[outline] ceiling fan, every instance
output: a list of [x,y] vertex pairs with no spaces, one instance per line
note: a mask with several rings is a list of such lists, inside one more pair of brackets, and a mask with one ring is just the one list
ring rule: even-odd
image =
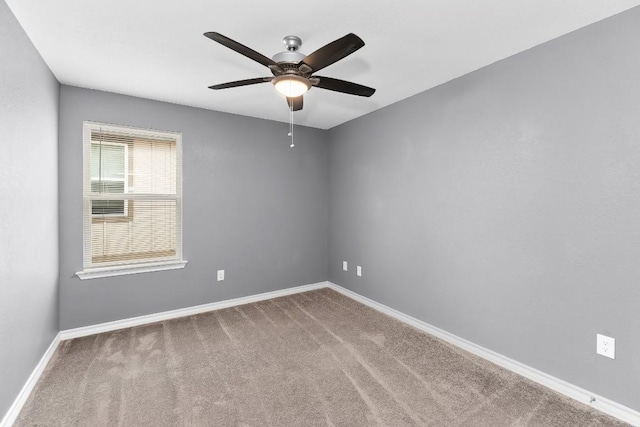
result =
[[347,81],[315,75],[313,74],[353,53],[365,45],[364,41],[355,34],[351,33],[324,46],[307,56],[298,51],[303,41],[297,36],[285,36],[283,42],[287,50],[277,54],[271,59],[217,32],[206,32],[205,36],[269,68],[273,76],[254,78],[213,85],[208,88],[216,90],[262,83],[271,82],[277,91],[286,97],[288,105],[293,112],[303,109],[303,94],[313,87],[354,95],[369,97],[374,94],[375,89]]

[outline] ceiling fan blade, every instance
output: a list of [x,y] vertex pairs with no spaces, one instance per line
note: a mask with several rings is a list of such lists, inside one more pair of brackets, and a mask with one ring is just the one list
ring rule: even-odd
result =
[[375,93],[376,89],[350,82],[342,80],[327,77],[315,76],[313,80],[317,79],[317,83],[314,83],[314,86],[320,88],[334,91],[344,93],[366,97],[370,97]]
[[365,45],[364,41],[355,34],[351,33],[330,43],[312,53],[306,57],[297,65],[305,64],[311,68],[315,72],[316,72],[332,64],[356,51]]
[[243,86],[251,85],[260,83],[269,82],[274,78],[272,77],[263,77],[259,78],[247,79],[220,84],[209,86],[210,89],[216,90],[236,87]]
[[303,96],[301,95],[299,96],[294,98],[290,97],[286,97],[289,108],[291,108],[293,103],[293,111],[297,111],[302,110],[303,106]]
[[273,60],[241,44],[223,35],[216,32],[208,32],[203,34],[210,39],[219,43],[251,59],[263,65],[268,67],[274,65],[278,65]]

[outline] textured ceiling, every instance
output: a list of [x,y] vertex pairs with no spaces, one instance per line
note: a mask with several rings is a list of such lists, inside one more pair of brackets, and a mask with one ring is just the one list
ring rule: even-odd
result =
[[207,31],[219,32],[269,57],[283,50],[282,37],[292,34],[303,38],[302,52],[307,54],[352,31],[367,43],[363,49],[321,71],[322,75],[351,81],[376,88],[377,92],[369,99],[313,88],[305,97],[305,109],[294,114],[296,123],[324,129],[330,128],[587,25],[640,4],[640,0],[534,0],[525,2],[509,0],[416,0],[396,2],[380,1],[265,2],[254,0],[241,2],[138,0],[83,1],[75,0],[5,0],[55,75],[61,83],[278,121],[287,121],[289,113],[285,102],[269,83],[218,91],[208,90],[210,84],[271,75],[268,69],[202,36]]

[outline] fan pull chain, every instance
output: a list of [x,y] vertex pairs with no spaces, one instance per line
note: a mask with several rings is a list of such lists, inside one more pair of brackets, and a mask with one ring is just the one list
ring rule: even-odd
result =
[[294,145],[293,126],[293,99],[292,102],[290,104],[290,129],[288,135],[290,138],[291,136],[291,142],[290,147],[294,147],[296,145]]

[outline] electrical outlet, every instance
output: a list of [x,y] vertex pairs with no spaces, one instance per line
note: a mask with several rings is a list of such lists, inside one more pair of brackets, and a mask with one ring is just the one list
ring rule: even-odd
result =
[[344,271],[348,271],[348,265],[347,261],[343,261],[343,267],[342,267]]
[[361,266],[357,266],[357,276],[360,276],[361,278],[362,274],[362,268]]
[[217,281],[224,281],[225,277],[225,271],[223,270],[218,270],[217,273]]
[[615,339],[604,335],[597,334],[597,346],[596,350],[597,354],[614,359],[615,359]]

